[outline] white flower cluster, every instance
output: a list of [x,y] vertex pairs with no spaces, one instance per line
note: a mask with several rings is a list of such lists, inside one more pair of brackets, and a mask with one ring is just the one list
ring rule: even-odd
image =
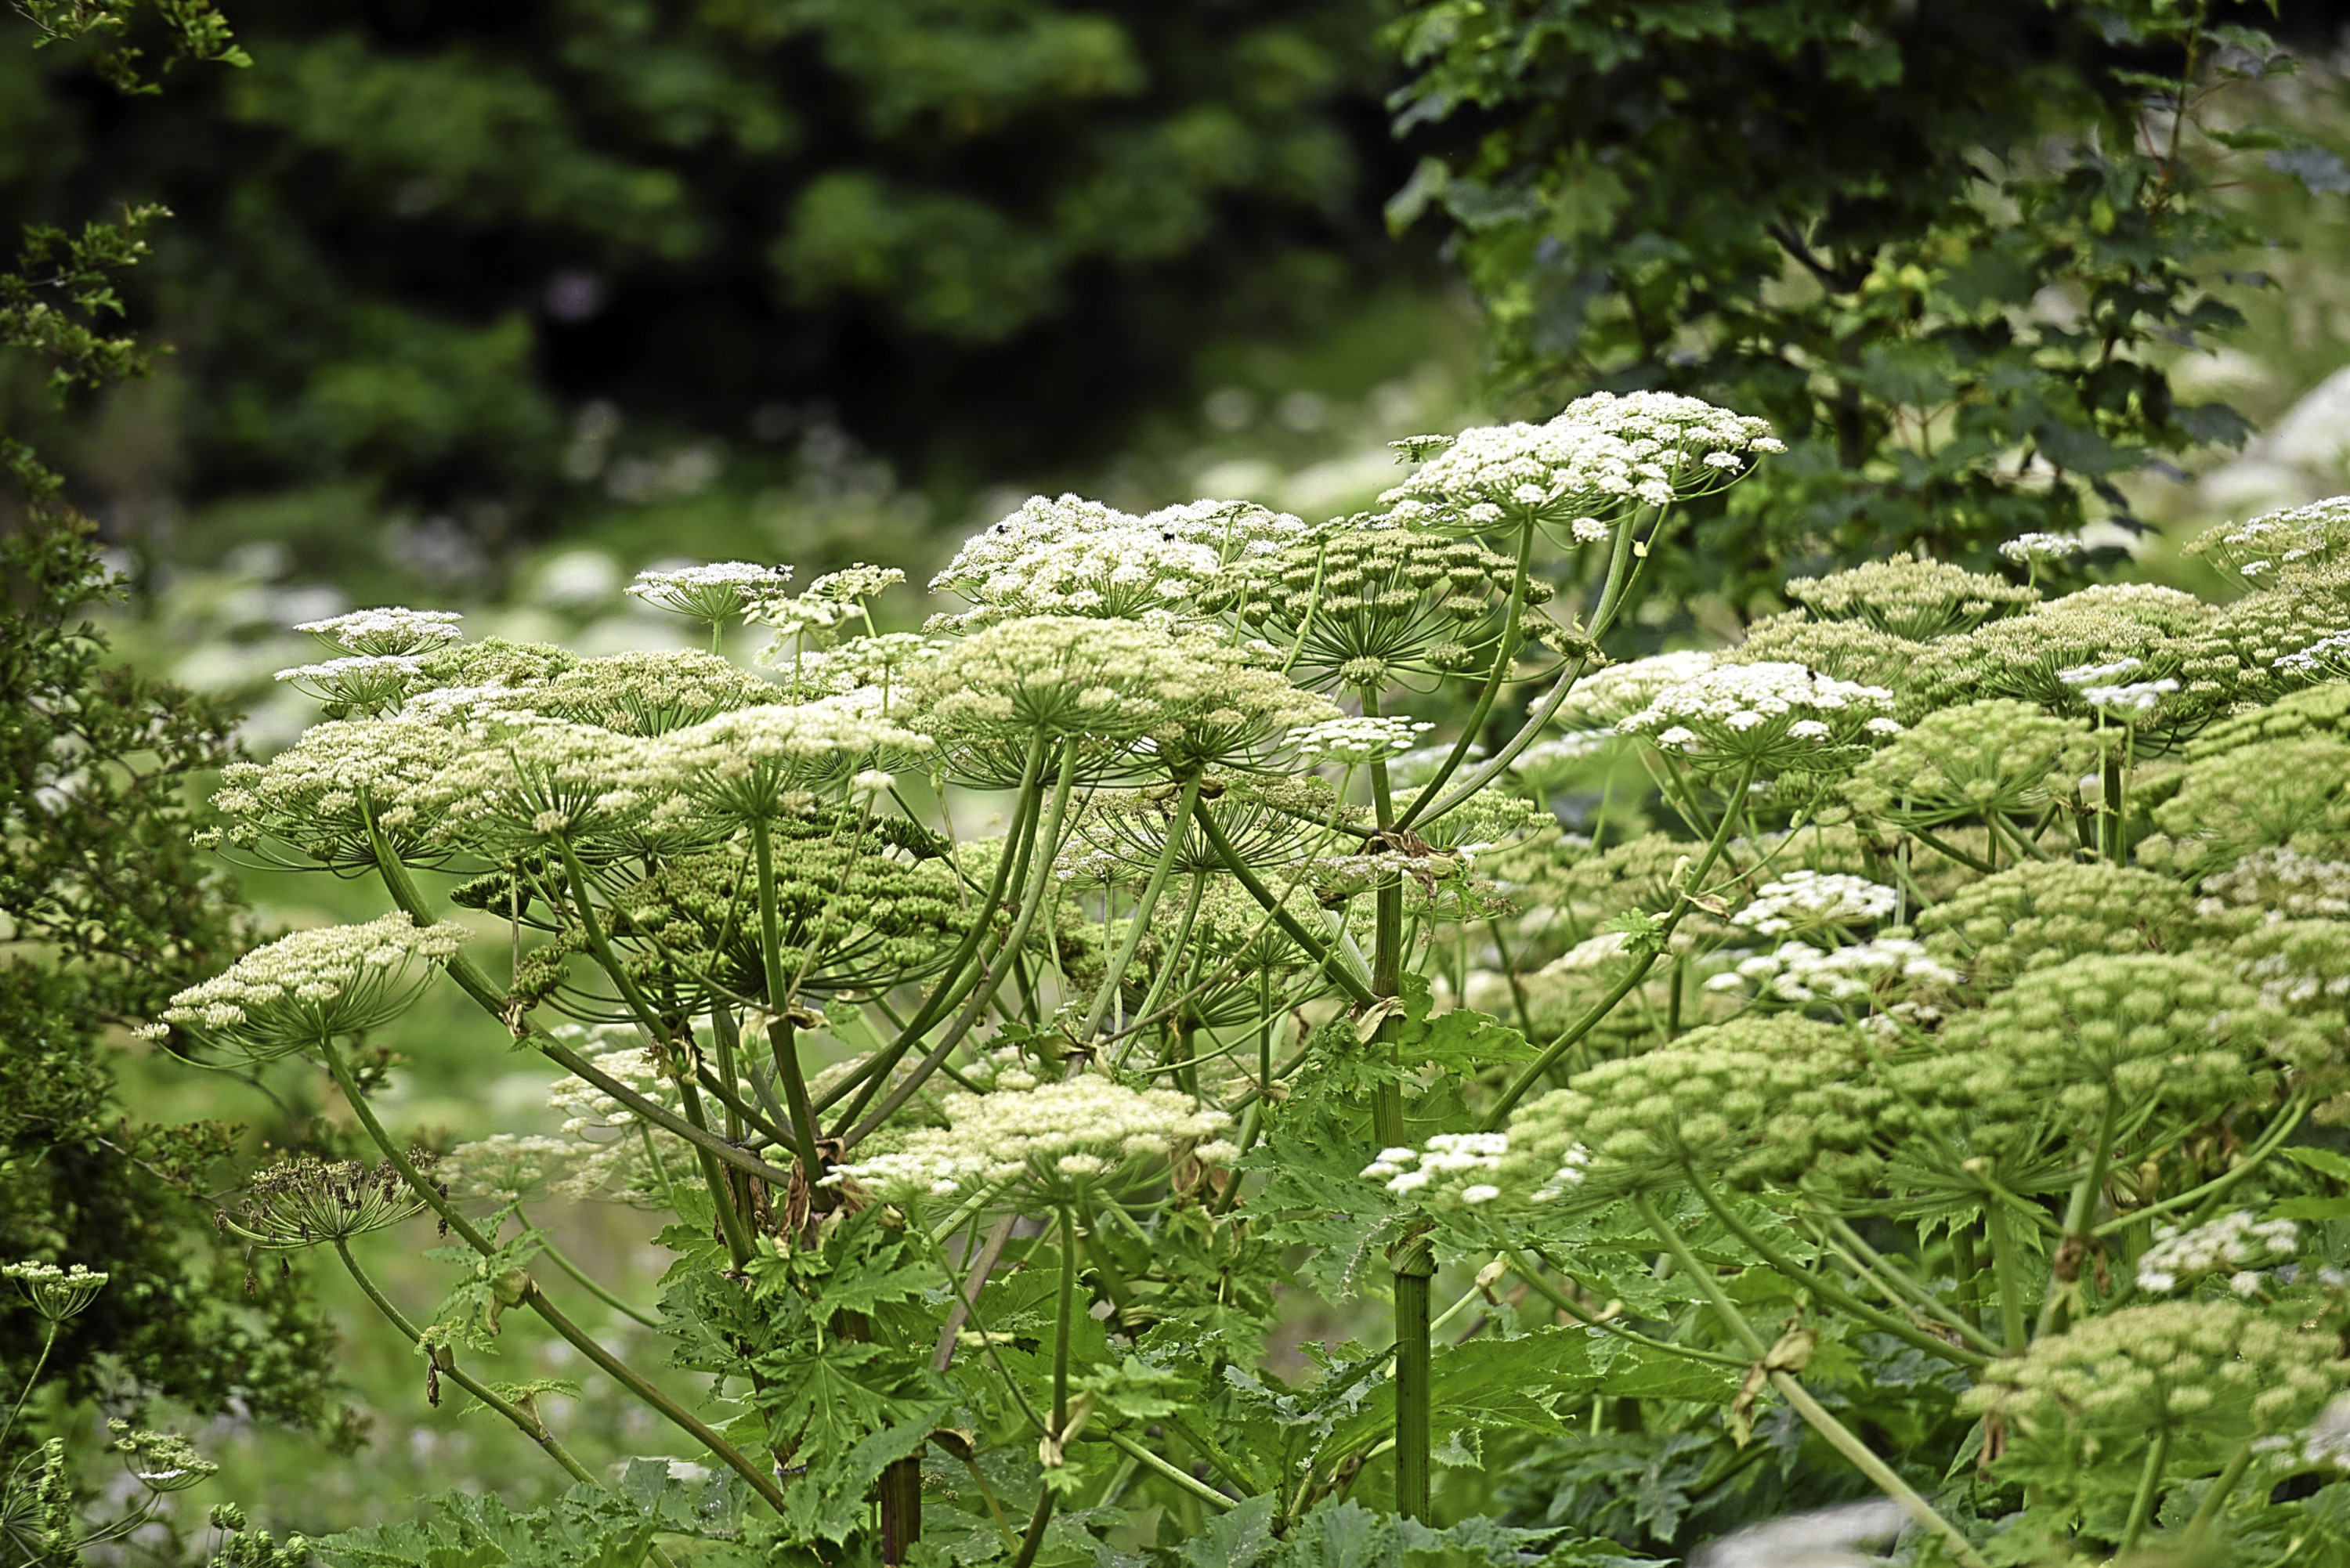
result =
[[1767,420],[1741,415],[1692,397],[1661,391],[1640,391],[1620,394],[1602,391],[1587,395],[1570,403],[1556,419],[1605,430],[1633,444],[1650,443],[1654,450],[1675,452],[1715,469],[1738,466],[1731,459],[1752,453],[1783,453],[1785,446],[1773,436]]
[[1164,616],[1148,620],[1107,620],[1065,616],[1035,616],[1005,620],[956,639],[941,657],[908,670],[903,721],[945,742],[999,741],[1032,733],[1120,739],[1134,738],[1169,719],[1179,719],[1216,707],[1230,692],[1226,674],[1236,653],[1226,642],[1188,631]]
[[61,1323],[83,1311],[110,1280],[107,1272],[93,1272],[78,1262],[67,1267],[36,1261],[0,1264],[0,1276],[16,1282],[36,1312],[50,1323]]
[[861,564],[817,577],[798,597],[771,597],[748,607],[752,618],[778,631],[777,638],[762,655],[763,662],[775,662],[787,650],[796,651],[805,634],[812,631],[824,632],[860,617],[870,618],[863,601],[906,579],[902,570]]
[[[443,964],[459,950],[465,931],[452,921],[419,929],[405,912],[394,911],[365,924],[331,926],[298,931],[254,950],[220,975],[178,992],[161,1015],[166,1023],[185,1025],[260,1059],[318,1046],[328,1039],[378,1026],[403,1008],[422,979],[415,969]],[[159,1038],[168,1031],[157,1023],[141,1029],[148,1037]]]
[[1753,900],[1730,917],[1732,923],[1765,935],[1782,935],[1794,930],[1870,924],[1891,917],[1900,905],[1898,890],[1853,875],[1795,869],[1760,888]]
[[[1475,1208],[1503,1198],[1504,1188],[1497,1179],[1510,1170],[1511,1137],[1505,1132],[1436,1134],[1419,1148],[1403,1146],[1386,1147],[1358,1173],[1366,1179],[1376,1180],[1399,1196],[1414,1196],[1420,1201],[1451,1201]],[[1584,1182],[1592,1156],[1579,1142],[1566,1149],[1558,1167],[1528,1199],[1534,1203],[1549,1203]]]
[[858,605],[906,580],[906,573],[899,568],[879,566],[861,562],[841,570],[823,575],[811,581],[803,597],[844,605]]
[[1269,555],[1306,537],[1306,525],[1293,516],[1229,503],[1200,502],[1138,517],[1069,493],[1052,501],[1040,495],[966,542],[930,586],[960,597],[974,607],[966,613],[934,617],[930,629],[982,628],[1015,617],[1051,615],[1114,619],[1185,607],[1232,560]]
[[797,636],[785,632],[756,655],[756,662],[781,671],[787,694],[798,699],[841,695],[864,688],[874,688],[886,704],[900,685],[906,671],[942,657],[942,642],[918,633],[888,633],[857,638],[830,648],[806,649]]
[[2124,657],[2108,663],[2071,667],[2056,670],[2056,679],[2065,685],[2076,688],[2086,688],[2097,683],[2109,682],[2136,672],[2144,667],[2143,660],[2134,657]]
[[2269,1454],[2281,1469],[2295,1469],[2322,1466],[2350,1471],[2350,1393],[2335,1397],[2297,1438],[2276,1437],[2255,1439],[2254,1449]]
[[1381,1180],[1389,1191],[1407,1196],[1440,1182],[1456,1189],[1461,1202],[1473,1207],[1501,1197],[1501,1187],[1486,1181],[1464,1182],[1453,1179],[1468,1174],[1497,1174],[1509,1149],[1509,1137],[1503,1133],[1440,1134],[1429,1139],[1424,1150],[1403,1147],[1387,1147],[1359,1173],[1365,1179]]
[[2160,706],[2163,698],[2179,691],[2181,682],[2172,678],[2123,684],[2118,680],[2144,669],[2143,660],[2126,656],[2107,663],[2079,666],[2059,670],[2055,678],[2064,684],[2077,689],[2082,700],[2094,710],[2126,722],[2153,715]]
[[648,750],[650,767],[668,774],[670,785],[723,821],[743,823],[805,812],[815,803],[811,791],[854,773],[851,764],[884,753],[918,754],[931,748],[931,739],[892,723],[879,714],[870,691],[795,705],[774,704],[736,710],[658,738]]
[[2284,566],[2323,557],[2350,541],[2350,497],[2334,497],[2300,507],[2272,512],[2244,523],[2213,528],[2189,544],[2189,553],[2213,555],[2246,577],[2257,578]]
[[359,655],[414,655],[459,640],[462,635],[457,624],[463,618],[456,612],[414,610],[400,607],[381,607],[353,611],[335,618],[296,624],[294,629],[313,635],[328,645]]
[[1890,717],[1895,696],[1885,688],[1838,680],[1794,663],[1761,662],[1715,668],[1664,689],[1646,707],[1618,722],[1618,731],[1648,738],[1658,746],[1712,766],[1747,763],[1801,765],[1805,750],[1825,752],[1868,738],[1885,738],[1900,732],[1901,726]]
[[[575,1140],[567,1153],[568,1172],[551,1180],[552,1192],[582,1199],[602,1198],[627,1202],[661,1202],[668,1175],[656,1162],[663,1147],[676,1150],[679,1174],[690,1168],[690,1152],[642,1121],[638,1115],[584,1079],[567,1075],[550,1085],[546,1105],[564,1117],[557,1129],[561,1137]],[[615,1042],[643,1037],[629,1026],[562,1024],[552,1033],[582,1052],[602,1073],[640,1096],[674,1111],[680,1104],[680,1092],[649,1048],[639,1045],[615,1045]],[[547,1169],[559,1168],[551,1158]]]
[[1922,944],[1907,938],[1880,938],[1828,950],[1790,940],[1771,952],[1744,958],[1731,970],[1711,977],[1704,984],[1708,991],[1727,992],[1749,989],[1777,1001],[1800,1003],[1820,1001],[1841,1002],[1865,1000],[1894,989],[1947,991],[1961,985],[1963,975],[1930,956]]
[[405,654],[360,654],[285,669],[275,672],[275,679],[317,699],[373,713],[398,705],[412,690],[425,681],[423,668],[416,657]]
[[2138,1288],[2155,1293],[2169,1293],[2184,1283],[2223,1270],[2231,1272],[2230,1286],[2242,1295],[2257,1288],[2259,1274],[2253,1265],[2272,1266],[2294,1255],[2300,1245],[2298,1225],[2288,1220],[2259,1221],[2250,1210],[2237,1210],[2193,1229],[2158,1225],[2155,1241],[2139,1259],[2137,1274]]
[[792,567],[735,561],[640,572],[625,591],[647,604],[715,624],[775,597],[793,578]]
[[449,1189],[460,1196],[484,1199],[504,1206],[526,1201],[575,1177],[584,1148],[556,1136],[500,1133],[453,1147],[436,1168],[436,1175],[446,1180]]
[[2077,535],[2043,533],[2028,533],[1999,545],[1999,555],[2010,561],[2023,565],[2074,558],[2085,553],[2086,545]]
[[[1711,488],[1742,472],[1752,455],[1784,450],[1763,421],[1740,416],[1697,400],[1667,393],[1645,392],[1619,396],[1602,392],[1577,400],[1545,424],[1521,423],[1471,429],[1440,449],[1409,479],[1381,495],[1389,521],[1402,525],[1491,529],[1511,517],[1565,525],[1572,541],[1587,544],[1608,538],[1614,528],[1605,514],[1632,503],[1662,507],[1682,493]],[[1437,446],[1425,439],[1400,444],[1413,456]]]
[[437,817],[419,813],[434,776],[460,752],[461,739],[452,729],[402,716],[387,720],[331,722],[312,726],[296,743],[263,764],[240,762],[227,767],[212,804],[231,820],[227,841],[250,847],[271,836],[296,846],[319,861],[334,866],[373,865],[368,813],[397,851],[416,851]]
[[1433,728],[1432,723],[1395,716],[1344,716],[1306,726],[1292,733],[1291,742],[1301,760],[1309,763],[1333,762],[1354,765],[1386,760],[1411,751],[1419,735]]
[[2278,657],[2273,662],[2274,669],[2283,674],[2312,680],[2350,676],[2350,631],[2334,631],[2295,652]]
[[2350,863],[2325,860],[2286,846],[2265,846],[2248,853],[2229,868],[2203,879],[2197,910],[2204,919],[2215,919],[2231,907],[2262,909],[2271,919],[2350,919]]
[[1240,1151],[1217,1137],[1232,1121],[1222,1111],[1197,1106],[1189,1096],[1170,1090],[1135,1090],[1096,1076],[979,1096],[958,1093],[941,1103],[948,1127],[915,1129],[894,1148],[836,1168],[827,1182],[854,1181],[886,1197],[949,1197],[1016,1182],[1041,1195],[1061,1193],[1097,1183],[1127,1161],[1169,1158],[1189,1144],[1191,1157],[1204,1166],[1229,1163]]
[[1675,650],[1601,668],[1583,677],[1559,705],[1555,720],[1568,730],[1612,730],[1627,717],[1646,708],[1668,689],[1700,678],[1714,668],[1715,655],[1708,650]]
[[454,757],[417,795],[419,810],[440,818],[442,836],[503,853],[537,849],[560,837],[584,854],[589,843],[625,848],[677,826],[689,809],[669,769],[660,763],[656,742],[563,720],[517,714],[474,747]]
[[1607,432],[1562,417],[1543,424],[1521,423],[1470,429],[1403,483],[1380,495],[1388,522],[1404,526],[1493,528],[1513,516],[1565,523],[1573,541],[1590,544],[1610,536],[1611,523],[1597,514],[1634,501],[1662,506],[1674,497],[1669,468],[1660,462],[1637,462],[1624,441]]
[[2176,679],[2165,678],[2157,680],[2122,685],[2086,686],[2081,689],[2081,699],[2090,706],[2109,716],[2126,720],[2146,718],[2154,714],[2159,708],[2162,699],[2179,691],[2180,683]]

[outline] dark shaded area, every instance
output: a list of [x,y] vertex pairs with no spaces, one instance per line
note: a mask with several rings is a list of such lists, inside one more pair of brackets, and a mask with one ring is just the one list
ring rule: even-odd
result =
[[1373,36],[1388,0],[1084,4],[1057,0],[753,0],[723,5],[342,3],[314,6],[255,0],[233,17],[253,67],[179,73],[161,97],[120,99],[64,51],[0,50],[0,224],[77,218],[128,198],[172,206],[136,310],[177,348],[172,479],[188,500],[354,480],[381,497],[543,533],[564,509],[563,455],[581,405],[608,400],[638,426],[743,444],[831,421],[930,483],[969,483],[1109,452],[1145,409],[1191,396],[1191,362],[1208,340],[1308,332],[1371,288],[1430,263],[1387,238],[1378,209],[1406,171],[1379,102],[1399,74]]

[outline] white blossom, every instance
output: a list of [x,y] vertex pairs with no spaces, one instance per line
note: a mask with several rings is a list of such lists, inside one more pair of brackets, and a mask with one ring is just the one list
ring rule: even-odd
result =
[[1752,901],[1731,916],[1731,922],[1766,935],[1781,935],[1795,929],[1866,924],[1890,918],[1900,905],[1898,890],[1856,876],[1795,869],[1761,887]]
[[849,1180],[886,1196],[953,1197],[1015,1181],[1046,1193],[1092,1182],[1125,1161],[1167,1158],[1192,1144],[1191,1155],[1204,1163],[1222,1150],[1211,1140],[1232,1121],[1222,1111],[1199,1106],[1188,1096],[1164,1089],[1136,1090],[1094,1076],[977,1095],[948,1095],[941,1106],[949,1126],[914,1129],[889,1149],[836,1168],[827,1180],[835,1185]]
[[1395,757],[1410,751],[1419,736],[1434,727],[1432,723],[1398,715],[1381,716],[1345,716],[1315,723],[1293,732],[1290,742],[1302,761],[1362,764]]
[[2261,1221],[2249,1210],[2237,1210],[2193,1229],[2158,1225],[2154,1242],[2139,1258],[2136,1277],[2140,1289],[2163,1294],[2201,1277],[2224,1271],[2233,1272],[2251,1264],[2272,1266],[2295,1255],[2300,1244],[2298,1225],[2288,1220]]
[[458,612],[418,611],[400,607],[381,607],[353,611],[338,617],[296,624],[293,629],[313,635],[328,645],[359,655],[415,655],[461,639]]
[[1999,553],[2005,558],[2020,565],[2074,558],[2085,553],[2087,547],[2078,536],[2044,533],[2028,533],[2000,545]]
[[648,604],[714,624],[778,596],[793,576],[792,567],[733,561],[639,572],[625,592]]
[[[222,974],[177,992],[161,1015],[165,1024],[179,1024],[260,1060],[317,1047],[327,1041],[379,1026],[404,1009],[428,972],[457,954],[465,933],[454,921],[419,928],[405,912],[394,911],[365,924],[330,926],[295,932],[250,951]],[[162,1023],[140,1031],[152,1038],[167,1033]]]

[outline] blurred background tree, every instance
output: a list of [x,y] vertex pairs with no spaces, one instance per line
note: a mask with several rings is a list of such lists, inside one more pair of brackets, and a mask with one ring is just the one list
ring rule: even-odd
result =
[[1542,410],[1590,388],[1680,389],[1772,419],[1792,452],[1697,525],[1698,550],[1667,555],[1682,590],[1722,587],[1742,605],[1793,565],[1846,562],[1907,547],[1980,566],[2003,539],[2104,518],[2136,525],[2125,479],[2246,438],[2246,421],[2225,402],[2177,396],[2168,366],[2243,322],[2239,306],[2268,280],[2241,269],[2243,254],[2272,242],[2225,193],[2244,180],[2338,194],[2350,176],[2331,151],[2239,119],[2246,88],[2294,66],[2257,26],[2273,7],[2148,0],[2097,5],[1998,0],[1951,7],[1892,0],[1770,0],[1728,6],[1638,1],[1420,0],[1391,35],[1418,74],[1396,100],[1399,130],[1440,141],[1389,206],[1399,227],[1440,209],[1486,314],[1498,375],[1521,406]]
[[621,487],[683,491],[724,451],[832,428],[949,491],[1099,458],[1132,434],[1138,415],[1190,382],[1201,343],[1324,329],[1368,291],[1428,265],[1380,233],[1378,204],[1409,168],[1388,139],[1380,101],[1396,71],[1375,35],[1389,0],[1198,0],[1182,5],[1038,0],[590,0],[494,8],[414,0],[251,1],[234,17],[253,68],[181,82],[167,98],[122,101],[64,51],[0,62],[0,217],[77,220],[99,198],[161,201],[177,214],[148,280],[158,329],[178,350],[161,395],[84,467],[130,536],[152,537],[176,509],[234,495],[310,496],[223,525],[321,557],[348,549],[353,515],[407,507],[456,520],[476,544],[547,535],[589,481],[608,478],[620,423],[643,421],[704,455]]
[[[248,935],[243,905],[215,863],[192,845],[187,784],[230,755],[231,710],[125,666],[91,618],[121,587],[99,558],[93,523],[66,499],[63,475],[0,422],[0,1260],[86,1266],[111,1280],[50,1350],[44,1320],[12,1290],[0,1303],[0,1382],[13,1400],[38,1364],[68,1400],[99,1396],[115,1414],[138,1414],[158,1398],[201,1414],[253,1413],[344,1438],[351,1434],[333,1398],[334,1334],[297,1280],[249,1276],[244,1255],[212,1232],[212,1185],[237,1140],[237,1129],[178,1115],[130,1115],[117,1085],[120,1030],[151,1017],[172,994],[243,951]],[[58,400],[144,373],[148,358],[138,338],[115,330],[121,274],[144,257],[158,211],[139,206],[78,231],[31,227],[0,280],[0,342]],[[30,0],[24,12],[37,41],[81,44],[109,92],[151,92],[130,25],[158,22],[129,6]],[[242,62],[216,10],[193,2],[162,8],[153,41],[167,61]],[[14,1427],[6,1464],[50,1433],[37,1423]]]

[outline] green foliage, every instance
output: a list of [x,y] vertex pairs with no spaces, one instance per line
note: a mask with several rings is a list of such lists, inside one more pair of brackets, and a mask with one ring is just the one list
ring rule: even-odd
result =
[[[392,913],[279,938],[163,1009],[164,1037],[251,1038],[325,1068],[411,1202],[372,1207],[352,1166],[283,1240],[324,1240],[397,1334],[583,1489],[531,1517],[450,1499],[449,1521],[349,1538],[425,1563],[764,1555],[1013,1568],[1361,1561],[1523,1567],[1677,1555],[1766,1515],[1879,1495],[1954,1563],[2097,1563],[2272,1528],[2279,1484],[2337,1463],[2349,1405],[2340,1124],[2350,1106],[2350,858],[2338,859],[2344,745],[2315,704],[2253,722],[2278,684],[2211,636],[2222,611],[2183,591],[2116,582],[2064,593],[1912,561],[1789,584],[1803,619],[1908,649],[1864,686],[1785,660],[1679,653],[1580,683],[1666,536],[1657,512],[1770,455],[1770,438],[1708,405],[1652,394],[1579,402],[1558,421],[1423,440],[1409,498],[1377,527],[1197,505],[1140,518],[1077,499],[1033,502],[966,542],[948,579],[972,610],[899,635],[843,615],[806,648],[809,610],[758,564],[647,573],[637,588],[713,637],[739,616],[784,632],[772,684],[711,655],[411,650],[455,628],[429,613],[375,609],[329,635],[374,642],[298,677],[341,714],[219,793],[242,847],[372,878]],[[452,1149],[453,1200],[381,1121],[382,1076],[353,1054],[385,1014],[443,977],[556,1069],[560,1128]],[[578,1412],[469,1370],[529,1313],[733,1481],[723,1531],[596,1482],[560,1433]],[[650,1209],[670,1264],[655,1312],[569,1268],[524,1208],[561,1172],[564,1189]],[[343,1230],[421,1204],[447,1225],[453,1288],[419,1324],[343,1246]],[[657,1332],[691,1406],[572,1316],[579,1289]],[[466,951],[412,867],[448,873],[495,940]],[[2248,580],[2327,637],[2350,612],[2279,571]],[[1596,580],[1588,624],[1555,619],[1536,571]],[[1577,784],[1598,786],[1591,837],[1552,827]],[[1257,593],[1206,591],[1234,563],[1268,562]],[[1553,567],[1542,527],[1560,521],[1587,563]],[[1325,612],[1347,658],[1313,651]],[[2180,758],[2223,722],[2234,743]]]
[[[1376,107],[1392,67],[1372,38],[1387,0],[1309,0],[1107,10],[1066,0],[928,0],[909,9],[821,0],[682,7],[575,3],[525,16],[263,3],[235,10],[251,67],[100,120],[81,109],[82,63],[64,49],[9,80],[11,135],[27,152],[0,171],[0,210],[63,222],[57,193],[105,186],[160,198],[182,215],[153,287],[187,391],[175,406],[200,494],[357,483],[389,504],[452,507],[489,540],[574,505],[612,433],[574,441],[582,405],[616,405],[639,457],[687,441],[736,444],[844,425],[868,443],[972,483],[1105,443],[1188,381],[1203,338],[1292,333],[1419,264],[1378,235],[1374,207],[1398,173]],[[43,0],[28,13],[56,31],[94,30],[110,73],[129,0]],[[196,0],[170,0],[160,8],[190,55],[232,59]]]
[[1438,210],[1487,310],[1503,372],[1538,402],[1596,385],[1685,389],[1771,419],[1791,449],[1765,480],[1695,524],[1696,550],[1668,564],[1676,587],[1724,587],[1739,603],[1776,586],[1773,562],[1822,558],[1846,564],[1917,547],[1977,567],[2019,534],[2071,529],[2098,510],[2130,520],[2122,478],[2206,445],[2241,443],[2249,427],[2232,409],[2176,398],[2164,368],[2172,345],[2201,344],[2241,322],[2231,298],[2259,276],[2212,277],[2230,253],[2257,241],[2215,192],[2262,165],[2320,192],[2344,189],[2339,161],[2282,133],[2213,115],[2216,95],[2293,67],[2234,5],[2088,5],[2010,0],[1949,12],[1877,0],[1798,0],[1697,9],[1674,5],[1539,5],[1528,0],[1419,0],[1389,35],[1416,77],[1395,99],[1399,128],[1440,127],[1440,145],[1388,209],[1399,227]]
[[[617,1488],[577,1486],[546,1509],[514,1513],[495,1496],[451,1495],[436,1501],[437,1518],[348,1531],[309,1542],[318,1560],[332,1568],[628,1568],[645,1563],[658,1533],[726,1536],[737,1530],[742,1500],[723,1486],[692,1489],[672,1478],[666,1462],[632,1460]],[[722,1539],[703,1547],[695,1559],[723,1565],[755,1561]]]
[[[93,524],[59,500],[60,479],[26,446],[0,431],[0,452],[16,493],[0,495],[0,1257],[77,1262],[111,1276],[115,1285],[68,1327],[47,1364],[69,1399],[109,1387],[130,1405],[167,1397],[209,1413],[239,1405],[274,1417],[328,1428],[332,1334],[298,1286],[276,1280],[247,1289],[243,1262],[208,1235],[212,1186],[236,1133],[215,1125],[149,1125],[125,1117],[109,1058],[124,1027],[151,1018],[176,990],[235,956],[246,941],[234,888],[189,842],[188,785],[230,758],[225,711],[118,661],[90,618],[122,586],[99,558]],[[114,275],[144,256],[158,208],[141,205],[70,237],[52,228],[29,230],[16,270],[0,275],[0,344],[45,363],[54,395],[105,385],[144,369],[144,349],[102,325],[121,311]],[[120,43],[133,8],[39,4],[27,14],[52,38],[91,34],[109,38],[109,72],[130,81],[136,52]],[[226,61],[234,57],[208,6],[163,5],[181,54]],[[0,1315],[0,1370],[21,1386],[43,1354],[41,1324],[15,1309]]]

